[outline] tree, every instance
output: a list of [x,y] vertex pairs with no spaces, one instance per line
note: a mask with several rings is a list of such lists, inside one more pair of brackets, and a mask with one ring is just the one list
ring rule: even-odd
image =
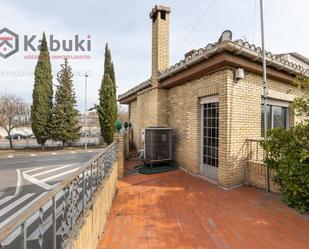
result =
[[80,131],[81,127],[78,124],[78,111],[75,107],[77,102],[76,101],[75,93],[74,93],[72,77],[73,77],[72,70],[68,63],[66,58],[64,64],[61,65],[61,69],[57,75],[57,80],[59,84],[56,91],[55,97],[55,101],[52,116],[52,120],[49,126],[49,131],[51,138],[55,141],[62,141],[63,148],[68,141],[77,141],[80,137]]
[[115,123],[117,119],[117,109],[116,90],[115,75],[113,63],[111,58],[111,54],[107,43],[105,49],[104,73],[99,92],[99,104],[97,107],[97,111],[98,111],[101,130],[101,134],[105,143],[110,144],[113,140],[113,135],[115,131]]
[[309,118],[309,79],[302,76],[298,76],[295,81],[298,85],[303,94],[294,100],[294,106],[295,114],[303,117],[302,121],[288,130],[278,128],[268,131],[269,138],[267,142],[262,142],[263,148],[268,152],[268,156],[265,162],[269,167],[275,169],[277,173],[273,180],[279,185],[281,190],[283,199],[287,204],[301,212],[309,211]]
[[114,66],[113,62],[111,62],[111,67],[110,76],[113,83],[113,105],[114,123],[117,120],[118,114],[117,97],[116,88],[116,79],[115,75]]
[[10,95],[12,96],[4,96],[0,97],[0,127],[2,127],[7,133],[9,139],[10,145],[10,149],[13,149],[13,146],[11,133],[14,128],[16,128],[24,126],[29,124],[27,106],[21,99],[16,97],[17,96]]
[[35,68],[35,79],[33,93],[32,95],[33,101],[31,108],[31,124],[33,132],[38,142],[44,150],[45,143],[49,138],[48,130],[47,127],[51,120],[52,111],[53,103],[52,104],[53,95],[52,72],[50,58],[45,34],[44,32],[40,48],[40,53],[38,61]]
[[309,113],[309,79],[308,77],[300,76],[300,75],[296,77],[295,82],[298,86],[298,88],[302,91],[303,95],[302,96],[295,99],[294,104],[294,109],[296,110],[296,114],[299,115],[307,117],[307,121],[308,121]]

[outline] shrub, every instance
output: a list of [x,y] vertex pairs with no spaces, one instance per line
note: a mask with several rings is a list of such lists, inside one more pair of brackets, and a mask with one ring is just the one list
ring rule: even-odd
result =
[[279,128],[274,129],[268,132],[268,139],[267,143],[263,142],[262,143],[263,148],[268,152],[268,157],[266,160],[266,164],[277,171],[277,175],[273,179],[279,186],[282,193],[283,200],[291,207],[295,208],[300,212],[304,212],[309,211],[309,122],[307,120],[288,130],[286,130]]

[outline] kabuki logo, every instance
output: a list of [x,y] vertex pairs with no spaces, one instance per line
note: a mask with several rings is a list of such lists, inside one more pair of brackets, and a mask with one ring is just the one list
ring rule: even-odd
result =
[[18,35],[6,28],[4,28],[0,30],[0,56],[4,58],[7,58],[12,55],[18,52],[19,46],[19,39]]
[[[86,36],[86,39],[80,39],[80,35],[74,35],[74,39],[64,40],[55,39],[54,35],[49,35],[47,38],[47,42],[49,46],[51,52],[57,51],[74,52],[91,52],[91,36],[89,35]],[[6,28],[3,28],[0,32],[0,57],[7,58],[12,55],[19,51],[19,36],[13,32]],[[41,44],[42,40],[38,39],[36,35],[23,35],[23,48],[24,52],[36,52],[40,51]]]

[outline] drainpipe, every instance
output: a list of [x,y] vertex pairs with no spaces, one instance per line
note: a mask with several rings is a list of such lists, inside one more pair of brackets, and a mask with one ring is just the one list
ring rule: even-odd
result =
[[[263,0],[260,0],[260,8],[261,28],[261,32],[262,46],[262,50],[263,70],[263,88],[264,116],[264,141],[266,144],[267,140],[267,117],[268,119],[267,111],[267,107],[268,87],[267,81],[266,66],[266,54],[265,50],[264,33],[264,29],[263,10]],[[269,193],[269,169],[267,164],[266,163],[265,182],[265,191]],[[268,155],[268,153],[266,150],[264,158],[267,159]]]

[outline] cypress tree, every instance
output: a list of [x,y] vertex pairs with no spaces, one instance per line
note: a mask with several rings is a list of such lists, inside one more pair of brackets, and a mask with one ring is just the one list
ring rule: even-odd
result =
[[45,142],[49,139],[49,135],[47,127],[50,122],[52,113],[52,100],[53,96],[52,73],[51,65],[48,47],[45,34],[44,32],[40,48],[40,54],[35,69],[34,76],[34,87],[32,95],[33,101],[31,108],[31,123],[32,129],[38,143],[44,150]]
[[116,86],[116,80],[115,76],[114,65],[112,61],[111,63],[111,69],[110,76],[113,83],[113,111],[114,117],[114,121],[115,123],[118,117],[117,99]]
[[72,70],[68,63],[67,59],[65,59],[65,63],[61,65],[61,69],[57,75],[57,80],[59,84],[56,91],[52,119],[51,123],[49,127],[51,136],[52,139],[56,141],[62,141],[63,146],[69,141],[77,141],[80,137],[80,130],[81,128],[78,124],[78,110],[74,107],[76,107],[76,99],[74,91],[72,77],[73,77]]
[[115,124],[117,117],[116,89],[114,68],[111,57],[111,54],[107,43],[105,49],[104,73],[99,92],[99,104],[97,108],[98,111],[101,130],[101,134],[105,143],[110,144],[113,140],[113,135],[115,131]]

